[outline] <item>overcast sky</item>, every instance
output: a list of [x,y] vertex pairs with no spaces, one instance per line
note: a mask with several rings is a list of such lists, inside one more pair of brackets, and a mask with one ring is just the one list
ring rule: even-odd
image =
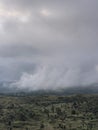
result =
[[21,88],[25,88],[27,87],[32,90],[52,88],[57,88],[68,87],[72,86],[83,85],[83,86],[95,83],[98,83],[98,0],[0,0],[0,81],[17,81],[12,85]]

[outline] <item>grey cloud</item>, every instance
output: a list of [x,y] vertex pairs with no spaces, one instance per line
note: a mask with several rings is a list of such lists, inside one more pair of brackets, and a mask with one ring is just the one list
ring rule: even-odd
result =
[[[29,88],[33,90],[34,89],[46,88],[50,88],[54,86],[54,88],[71,86],[80,85],[85,85],[98,82],[98,70],[96,69],[98,64],[98,57],[97,59],[98,51],[98,40],[97,36],[98,32],[98,0],[74,0],[76,1],[70,0],[40,0],[42,1],[36,0],[2,0],[0,1],[3,12],[0,16],[1,20],[0,21],[0,64],[1,62],[0,77],[2,79],[7,79],[18,80],[13,86],[24,88],[30,86]],[[41,13],[44,9],[46,14]],[[47,15],[48,11],[50,13],[48,17]]]
[[37,55],[43,54],[43,52],[40,52],[42,51],[35,49],[37,48],[34,48],[31,46],[20,44],[21,45],[15,44],[16,45],[11,44],[11,45],[2,46],[2,48],[0,48],[0,56],[3,57],[7,58],[8,56],[8,58],[23,57],[31,57]]

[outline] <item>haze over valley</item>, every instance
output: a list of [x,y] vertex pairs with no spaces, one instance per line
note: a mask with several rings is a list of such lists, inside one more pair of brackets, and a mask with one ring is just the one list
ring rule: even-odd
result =
[[23,90],[27,89],[30,91],[34,91],[43,89],[44,90],[50,90],[63,89],[73,87],[80,87],[78,86],[86,87],[88,86],[93,87],[93,84],[98,84],[98,23],[98,0],[61,0],[63,1],[57,0],[40,0],[42,1],[36,0],[0,0],[0,84],[0,88],[3,92],[5,88],[16,90]]

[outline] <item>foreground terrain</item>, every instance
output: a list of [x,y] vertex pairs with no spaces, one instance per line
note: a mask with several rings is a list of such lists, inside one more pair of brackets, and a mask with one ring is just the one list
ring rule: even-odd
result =
[[80,95],[62,96],[45,95],[37,96],[28,96],[20,94],[19,95],[17,94],[18,95],[8,96],[0,96],[0,130],[98,130],[98,95]]

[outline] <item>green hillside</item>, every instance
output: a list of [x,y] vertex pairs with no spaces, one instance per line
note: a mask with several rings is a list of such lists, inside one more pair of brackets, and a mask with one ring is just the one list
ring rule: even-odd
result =
[[0,130],[98,130],[98,95],[81,95],[61,96],[45,95],[41,96],[32,96],[19,95],[15,96],[0,96]]

